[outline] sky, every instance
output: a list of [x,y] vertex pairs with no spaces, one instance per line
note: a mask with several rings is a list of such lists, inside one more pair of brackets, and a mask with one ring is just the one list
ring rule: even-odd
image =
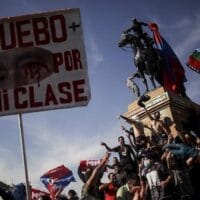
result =
[[[195,49],[200,48],[200,1],[196,0],[189,1],[183,0],[170,0],[166,1],[154,0],[109,0],[111,1],[103,0],[99,1],[89,0],[23,0],[19,1],[13,0],[0,1],[0,18],[16,16],[32,13],[51,11],[68,8],[80,8],[85,48],[87,59],[88,70],[91,92],[91,99],[87,106],[49,111],[31,113],[22,115],[26,146],[29,179],[33,187],[45,190],[45,189],[39,178],[45,172],[59,165],[64,164],[72,170],[77,182],[69,185],[65,191],[72,188],[79,192],[82,184],[77,175],[77,168],[80,160],[95,159],[101,158],[104,154],[105,150],[100,144],[101,140],[112,146],[117,145],[117,137],[123,134],[120,128],[120,122],[116,116],[127,112],[127,107],[135,98],[126,85],[126,78],[131,74],[136,71],[132,57],[132,53],[129,49],[125,50],[119,49],[118,44],[122,31],[130,27],[132,18],[136,18],[140,21],[157,23],[161,34],[169,43],[179,58],[185,70],[186,77],[188,81],[185,84],[187,95],[196,103],[200,104],[200,94],[199,90],[200,80],[200,75],[188,68],[186,64],[188,57]],[[0,124],[1,135],[0,146],[0,180],[6,182],[7,184],[25,182],[24,171],[19,135],[18,119],[18,115],[0,117]],[[139,87],[144,90],[142,83]]]

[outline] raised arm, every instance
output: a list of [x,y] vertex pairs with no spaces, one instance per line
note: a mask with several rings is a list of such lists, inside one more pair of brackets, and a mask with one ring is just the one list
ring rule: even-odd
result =
[[121,129],[127,133],[128,134],[132,135],[134,138],[134,132],[130,130],[126,129],[122,124]]
[[[137,150],[134,139],[134,136],[132,141],[131,139],[131,135],[129,133],[126,135],[132,148],[133,148],[134,152],[137,152]],[[134,156],[135,158],[135,155]]]
[[110,183],[104,183],[100,185],[99,188],[100,191],[104,191],[108,188],[109,184]]
[[[123,125],[121,127],[123,131],[124,131],[128,134],[126,135],[132,148],[135,150],[133,151],[136,151],[135,138],[135,136],[133,130],[129,129],[131,130],[127,130]],[[133,139],[131,141],[131,135]]]
[[96,178],[99,174],[103,168],[106,164],[109,158],[110,154],[110,153],[107,152],[102,159],[100,163],[93,171],[91,175],[87,181],[86,182],[86,186],[89,187],[90,187],[95,183],[96,179]]
[[149,129],[150,131],[154,130],[152,128],[145,124],[144,123],[144,128]]
[[114,151],[114,148],[110,148],[105,142],[101,142],[101,145],[105,147],[107,151],[112,152],[110,151]]
[[145,106],[144,108],[145,112],[151,121],[155,120],[151,115],[147,109],[146,108]]
[[122,115],[119,115],[118,118],[120,119],[121,118],[125,120],[127,122],[131,124],[136,124],[138,122],[134,121],[136,120],[130,119]]
[[83,175],[80,165],[78,168],[78,175],[80,179],[81,179],[84,184],[86,181],[84,174]]

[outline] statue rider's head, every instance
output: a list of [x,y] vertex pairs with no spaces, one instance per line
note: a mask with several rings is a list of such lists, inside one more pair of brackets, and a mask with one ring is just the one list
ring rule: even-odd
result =
[[133,23],[137,23],[137,19],[135,18],[133,18],[132,21]]

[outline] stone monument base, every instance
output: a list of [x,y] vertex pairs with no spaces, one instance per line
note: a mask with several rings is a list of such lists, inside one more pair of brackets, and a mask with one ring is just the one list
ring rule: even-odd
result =
[[[168,117],[173,121],[175,122],[179,131],[192,130],[199,134],[200,134],[200,105],[197,104],[193,102],[187,98],[174,93],[165,91],[163,87],[160,87],[146,93],[150,96],[150,100],[146,102],[144,102],[145,106],[149,112],[149,113],[153,114],[156,111],[160,111],[161,117],[161,119],[164,119],[164,117]],[[128,105],[128,112],[124,113],[126,117],[130,118],[134,115],[137,115],[141,121],[142,120],[146,125],[150,126],[150,120],[149,118],[142,107],[138,106],[137,101],[136,99],[135,101]],[[173,137],[177,135],[175,130],[171,130]],[[151,133],[145,129],[145,134],[149,135]]]

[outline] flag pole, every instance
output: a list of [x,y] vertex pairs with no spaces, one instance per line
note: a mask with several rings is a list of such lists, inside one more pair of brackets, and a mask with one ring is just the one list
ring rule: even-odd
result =
[[22,115],[23,114],[19,113],[18,118],[19,129],[20,135],[21,146],[22,154],[23,161],[25,173],[26,185],[26,190],[27,200],[31,200],[30,191],[29,181],[28,174],[27,160],[26,157],[25,142],[24,133],[23,126]]

